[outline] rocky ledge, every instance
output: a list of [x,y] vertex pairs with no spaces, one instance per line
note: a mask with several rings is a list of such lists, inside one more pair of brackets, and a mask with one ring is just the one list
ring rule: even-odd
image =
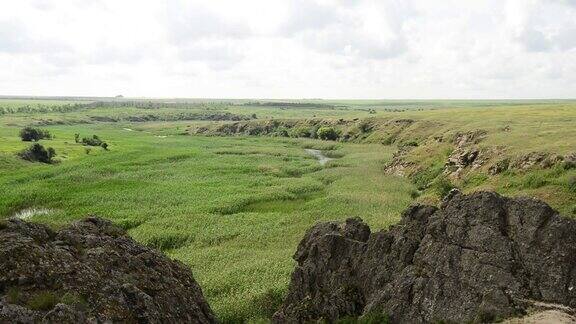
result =
[[125,235],[124,231],[107,221],[97,218],[88,218],[56,232],[45,226],[16,219],[0,221],[0,323],[37,323],[41,322],[58,323],[112,322],[149,323],[171,322],[176,323],[214,323],[215,318],[190,270],[181,263],[169,259],[161,253],[140,245]]
[[482,192],[466,195],[452,191],[440,208],[417,205],[404,212],[401,222],[388,230],[372,233],[367,225],[359,219],[349,219],[343,223],[331,222],[319,224],[307,231],[294,256],[297,266],[293,273],[287,297],[281,308],[274,316],[274,322],[303,322],[319,320],[331,321],[347,317],[378,318],[378,314],[386,314],[392,323],[465,322],[490,322],[523,315],[536,307],[558,308],[569,315],[576,306],[576,221],[562,217],[545,203],[529,198],[506,198],[494,193]]

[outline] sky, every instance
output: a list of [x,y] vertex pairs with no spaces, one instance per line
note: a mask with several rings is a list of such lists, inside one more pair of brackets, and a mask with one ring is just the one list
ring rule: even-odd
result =
[[490,99],[534,98],[576,98],[576,0],[289,0],[204,0],[1,0],[0,5],[0,95],[44,95],[157,97],[218,98],[334,98],[423,99],[447,98]]

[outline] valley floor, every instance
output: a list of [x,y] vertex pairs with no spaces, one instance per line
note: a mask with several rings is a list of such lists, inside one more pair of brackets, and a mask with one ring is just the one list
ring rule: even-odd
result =
[[[388,175],[383,172],[384,165],[390,161],[394,148],[373,144],[347,144],[315,140],[243,137],[228,138],[178,135],[177,129],[169,127],[139,132],[138,126],[85,125],[80,128],[72,126],[57,126],[49,127],[56,139],[41,142],[56,148],[63,161],[55,165],[30,164],[7,154],[2,155],[4,166],[0,179],[0,214],[4,216],[23,215],[32,220],[59,226],[91,214],[103,216],[126,228],[136,240],[160,249],[191,267],[212,307],[223,321],[237,321],[269,318],[282,300],[294,265],[291,257],[306,229],[321,220],[340,220],[353,216],[360,216],[375,228],[385,228],[399,219],[400,212],[410,203],[414,189],[407,179]],[[110,151],[94,149],[87,155],[83,146],[74,142],[74,134],[79,130],[87,135],[96,134],[110,142]],[[3,128],[0,135],[4,138],[2,151],[17,151],[27,145],[17,138],[18,128]],[[333,158],[323,165],[305,149],[316,149]]]

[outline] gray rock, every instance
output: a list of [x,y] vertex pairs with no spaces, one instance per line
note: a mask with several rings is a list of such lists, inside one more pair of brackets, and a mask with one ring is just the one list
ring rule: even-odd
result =
[[57,232],[51,230],[46,226],[13,219],[6,221],[0,229],[0,322],[36,323],[40,322],[61,323],[114,322],[151,323],[177,322],[196,323],[215,323],[215,318],[190,270],[180,262],[171,260],[161,253],[140,245],[128,237],[122,229],[103,219],[91,217],[75,223]]
[[441,320],[456,322],[485,322],[525,314],[528,307],[525,300],[536,300],[576,308],[576,221],[562,217],[543,202],[528,198],[505,198],[495,193],[483,192],[466,195],[453,191],[439,209],[429,206],[413,206],[403,213],[401,222],[387,230],[366,235],[367,225],[356,219],[341,224],[333,222],[319,224],[308,230],[295,255],[297,266],[293,273],[287,296],[281,308],[274,316],[274,322],[300,322],[320,320],[334,321],[339,318],[365,316],[381,313],[389,314],[392,323],[427,323]]

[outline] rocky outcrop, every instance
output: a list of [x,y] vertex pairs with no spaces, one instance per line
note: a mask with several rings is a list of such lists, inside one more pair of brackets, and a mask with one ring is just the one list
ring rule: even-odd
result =
[[565,305],[569,309],[576,307],[576,221],[562,217],[545,203],[529,198],[505,198],[495,193],[483,192],[465,195],[453,190],[440,207],[416,205],[404,212],[401,222],[388,230],[371,233],[369,227],[359,219],[349,219],[343,223],[331,222],[318,224],[307,231],[294,256],[297,266],[293,273],[288,294],[281,308],[273,317],[276,322],[299,322],[322,319],[332,321],[343,317],[372,316],[379,313],[387,313],[393,323],[423,323],[439,321],[468,322],[492,321],[525,314],[535,301]]
[[107,221],[97,218],[88,218],[56,232],[45,226],[16,219],[0,221],[0,323],[37,323],[41,322],[58,323],[107,322],[150,323],[173,322],[202,323],[215,323],[215,318],[190,270],[179,262],[171,260],[159,252],[140,245],[125,235],[124,231]]
[[533,168],[537,168],[546,169],[550,168],[562,162],[564,157],[556,154],[552,154],[544,152],[533,152],[526,154],[522,155],[517,158],[512,162],[511,167],[521,170],[525,170]]
[[486,138],[487,134],[488,133],[484,130],[472,130],[474,131],[464,132],[465,133],[460,132],[456,133],[454,137],[453,142],[456,146],[457,147],[463,147],[468,145],[477,144],[481,142],[482,140]]

